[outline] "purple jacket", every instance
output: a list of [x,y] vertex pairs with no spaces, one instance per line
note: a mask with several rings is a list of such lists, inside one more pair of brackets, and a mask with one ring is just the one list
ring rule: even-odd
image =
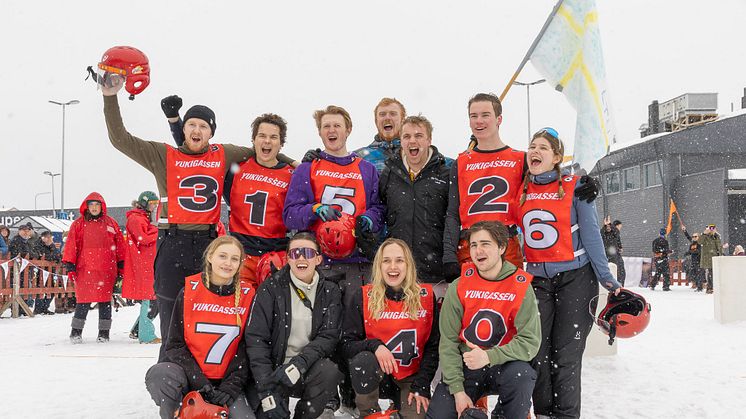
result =
[[[319,218],[313,211],[312,207],[317,203],[310,185],[310,172],[311,162],[301,164],[295,169],[289,186],[283,211],[283,219],[287,229],[302,231],[308,230]],[[378,173],[374,165],[362,159],[359,165],[364,185],[366,198],[366,211],[362,214],[367,216],[373,221],[373,231],[379,231],[382,225],[385,208],[380,201],[378,191]],[[338,157],[330,155],[322,151],[321,155],[323,159],[344,166],[352,163],[354,157],[358,157],[354,153],[344,157]],[[360,256],[354,256],[347,259],[333,261],[337,263],[350,263],[366,260]]]

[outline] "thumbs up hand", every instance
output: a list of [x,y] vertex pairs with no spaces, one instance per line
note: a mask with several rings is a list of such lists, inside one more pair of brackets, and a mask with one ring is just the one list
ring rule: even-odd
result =
[[482,349],[478,346],[474,344],[469,341],[466,341],[467,346],[471,349],[469,352],[465,352],[463,355],[464,362],[469,369],[473,370],[477,370],[489,365],[490,361],[487,352]]

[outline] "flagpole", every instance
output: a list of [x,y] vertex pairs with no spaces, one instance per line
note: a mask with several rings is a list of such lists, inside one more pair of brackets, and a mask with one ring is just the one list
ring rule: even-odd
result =
[[544,33],[545,33],[548,27],[564,0],[558,0],[552,11],[545,22],[539,33],[532,43],[528,51],[515,72],[499,97],[500,101],[502,102],[511,87],[530,58],[530,57]]

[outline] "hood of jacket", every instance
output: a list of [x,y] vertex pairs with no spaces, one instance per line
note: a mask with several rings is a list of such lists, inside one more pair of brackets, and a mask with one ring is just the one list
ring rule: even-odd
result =
[[87,201],[97,201],[101,202],[102,208],[102,213],[101,211],[102,216],[107,216],[107,207],[106,203],[103,198],[102,195],[97,192],[92,192],[82,201],[79,210],[82,217],[87,209]]

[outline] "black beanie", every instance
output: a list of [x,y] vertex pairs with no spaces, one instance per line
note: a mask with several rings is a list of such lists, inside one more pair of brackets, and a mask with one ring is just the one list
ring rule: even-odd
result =
[[213,137],[216,129],[215,114],[211,109],[206,106],[202,105],[194,105],[185,113],[184,118],[184,122],[188,121],[189,119],[194,118],[200,119],[208,123],[211,128]]

